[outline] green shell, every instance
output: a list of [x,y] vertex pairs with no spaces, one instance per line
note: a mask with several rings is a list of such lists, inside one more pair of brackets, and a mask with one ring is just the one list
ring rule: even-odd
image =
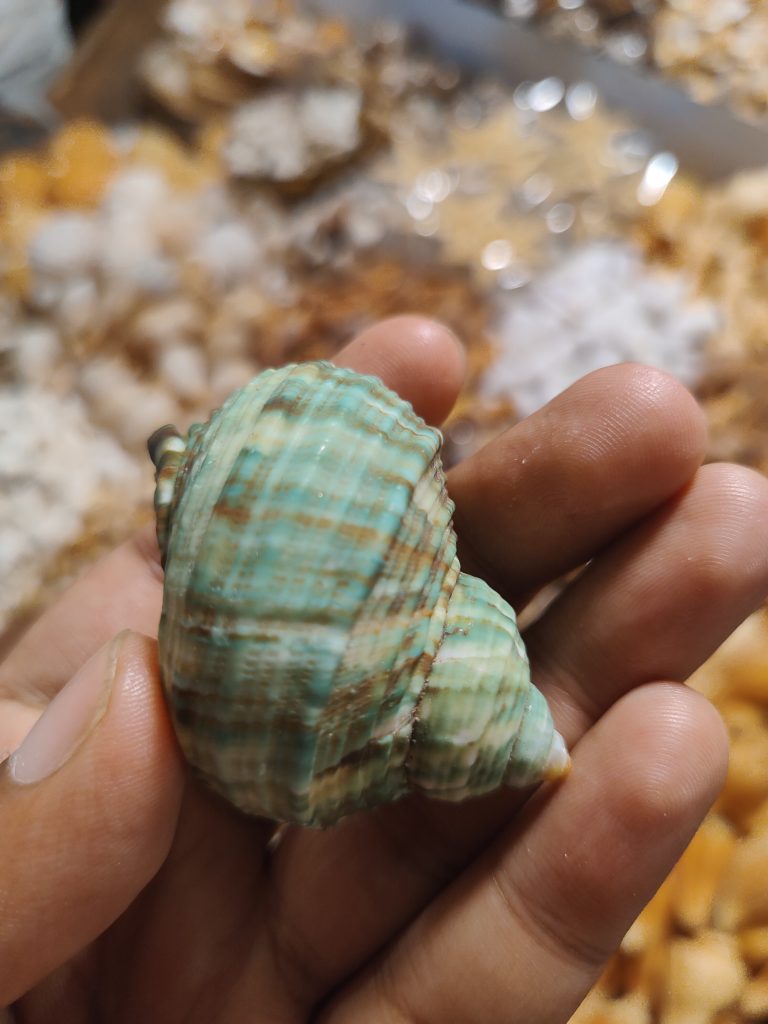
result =
[[511,607],[480,580],[460,572],[440,455],[441,436],[379,381],[321,362],[265,371],[234,395],[203,425],[192,426],[186,440],[165,430],[151,441],[157,472],[158,535],[165,565],[164,602],[159,636],[161,669],[180,743],[198,774],[242,811],[283,821],[325,826],[352,812],[418,792],[456,801],[506,785],[522,785],[565,772],[569,760],[542,696],[531,684],[526,656]]

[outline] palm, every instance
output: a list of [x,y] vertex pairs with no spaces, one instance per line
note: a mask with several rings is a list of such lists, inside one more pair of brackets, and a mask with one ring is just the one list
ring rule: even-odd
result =
[[[0,977],[0,994],[48,974],[21,1002],[25,1021],[196,1022],[426,1022],[565,1021],[632,918],[670,867],[716,792],[723,766],[722,729],[710,708],[689,692],[663,680],[684,679],[768,590],[767,488],[760,478],[730,466],[698,470],[704,440],[697,411],[682,389],[648,370],[619,368],[595,375],[454,471],[450,479],[467,568],[487,576],[518,605],[546,582],[592,558],[592,562],[526,635],[534,672],[569,743],[579,742],[573,777],[561,788],[527,800],[509,790],[457,807],[415,798],[351,818],[326,833],[290,827],[272,844],[273,826],[240,817],[185,776],[160,703],[148,643],[133,638],[122,653],[126,676],[136,681],[124,718],[145,699],[156,709],[138,747],[130,729],[100,754],[119,810],[107,815],[93,813],[80,828],[78,857],[66,874],[82,903],[75,934],[39,954],[12,935],[18,969]],[[0,698],[7,697],[0,744],[12,748],[30,725],[35,699],[52,693],[96,645],[124,626],[154,634],[162,592],[159,572],[146,535],[121,549],[83,580],[14,652],[0,673]],[[350,366],[378,374],[412,399],[424,416],[438,422],[454,398],[459,372],[455,354],[439,331],[406,344],[418,325],[400,325],[400,348],[389,324],[353,344],[341,357]],[[48,884],[19,863],[16,886]],[[0,838],[4,864],[20,862],[19,853]],[[95,882],[88,851],[108,862]],[[53,647],[64,652],[55,662],[38,654]],[[9,940],[0,923],[0,954]]]

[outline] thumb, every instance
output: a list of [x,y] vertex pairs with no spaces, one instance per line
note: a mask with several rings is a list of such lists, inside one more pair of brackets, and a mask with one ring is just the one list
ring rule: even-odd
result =
[[0,938],[0,1006],[6,1006],[104,931],[125,909],[160,868],[172,841],[183,788],[183,767],[165,709],[158,677],[155,642],[126,631],[95,654],[56,696],[0,771]]

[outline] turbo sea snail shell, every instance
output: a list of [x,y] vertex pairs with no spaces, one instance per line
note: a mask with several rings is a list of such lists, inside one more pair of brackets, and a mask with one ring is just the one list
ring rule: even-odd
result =
[[330,825],[354,811],[397,799],[414,790],[454,802],[504,785],[522,785],[566,774],[570,760],[541,693],[531,685],[526,654],[510,606],[484,582],[460,571],[439,449],[442,437],[377,379],[319,362],[266,371],[230,397],[206,424],[192,426],[186,439],[166,427],[149,440],[157,470],[156,523],[165,569],[164,600],[159,636],[161,669],[181,747],[197,773],[237,807],[250,814],[311,825]]

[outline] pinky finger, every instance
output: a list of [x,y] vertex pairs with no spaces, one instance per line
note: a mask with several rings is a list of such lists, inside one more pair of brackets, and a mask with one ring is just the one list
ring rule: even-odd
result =
[[376,1024],[514,1024],[565,1024],[634,919],[677,860],[720,789],[727,761],[727,743],[722,723],[713,708],[696,693],[676,684],[656,683],[633,691],[612,708],[577,746],[572,776],[558,789],[536,801],[495,845],[431,905],[377,962],[340,992],[321,1017],[322,1024],[350,1024],[364,1020]]

